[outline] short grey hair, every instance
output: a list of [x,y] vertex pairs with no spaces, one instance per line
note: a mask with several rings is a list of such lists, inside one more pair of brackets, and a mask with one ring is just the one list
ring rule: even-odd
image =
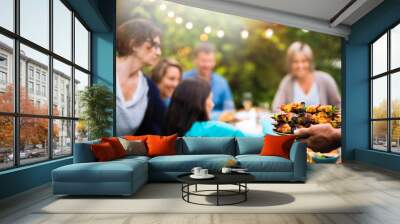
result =
[[203,42],[198,44],[197,44],[194,49],[194,54],[195,58],[199,53],[215,53],[216,49],[214,45],[211,43],[207,42]]
[[295,41],[297,42],[292,43],[287,50],[286,61],[287,70],[290,74],[291,70],[291,65],[293,62],[294,56],[298,53],[305,55],[310,64],[310,68],[312,72],[315,69],[314,58],[313,52],[311,48],[308,44],[299,41]]

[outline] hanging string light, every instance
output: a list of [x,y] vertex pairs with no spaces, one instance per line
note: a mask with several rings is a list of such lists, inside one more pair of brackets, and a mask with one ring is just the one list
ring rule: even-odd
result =
[[159,8],[161,11],[165,11],[167,8],[166,4],[161,4],[159,7]]
[[[208,25],[204,27],[204,33],[202,33],[199,37],[201,41],[207,41],[212,31],[212,27]],[[167,12],[167,17],[171,18],[175,18],[176,25],[177,24],[181,24],[184,22],[184,18],[177,15],[171,10]],[[268,39],[272,38],[274,34],[274,30],[272,28],[268,28],[263,32],[263,36]],[[249,31],[244,29],[244,30],[240,31],[240,37],[245,40],[249,37],[250,33]],[[194,26],[193,22],[189,21],[185,23],[185,28],[188,30],[192,30]],[[221,29],[216,32],[216,36],[219,38],[224,38],[225,34],[224,30]],[[167,5],[163,3],[159,5],[159,10],[163,11],[167,10]],[[302,32],[307,33],[310,31],[306,29],[302,29]],[[150,2],[154,2],[156,0],[147,0]]]
[[184,20],[180,17],[177,17],[176,20],[175,20],[177,24],[181,24],[183,21]]
[[273,29],[269,28],[265,31],[264,35],[267,39],[271,39],[274,33]]
[[217,37],[222,38],[224,37],[224,31],[222,30],[218,30],[217,33]]
[[212,29],[210,26],[206,26],[204,29],[204,32],[207,34],[211,33]]
[[193,23],[191,22],[187,22],[185,26],[187,28],[185,29],[191,30],[193,27]]
[[247,39],[249,35],[249,32],[246,30],[242,30],[241,33],[241,38],[243,39]]
[[167,15],[169,18],[173,18],[175,15],[176,14],[172,11],[169,11]]
[[208,40],[208,35],[205,33],[204,33],[200,35],[200,40],[204,42]]

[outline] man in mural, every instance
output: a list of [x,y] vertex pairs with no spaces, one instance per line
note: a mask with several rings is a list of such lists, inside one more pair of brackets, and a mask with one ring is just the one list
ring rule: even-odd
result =
[[208,42],[204,42],[197,45],[194,50],[194,64],[197,67],[193,69],[184,73],[183,79],[192,78],[200,78],[205,80],[210,84],[213,97],[213,101],[215,105],[213,111],[212,115],[212,119],[214,120],[218,119],[223,112],[231,111],[235,109],[234,104],[232,98],[232,94],[228,83],[226,79],[220,75],[214,72],[215,64],[216,66],[215,51],[215,46]]

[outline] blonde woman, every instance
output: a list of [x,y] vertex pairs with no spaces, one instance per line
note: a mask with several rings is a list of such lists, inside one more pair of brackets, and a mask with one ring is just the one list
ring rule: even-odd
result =
[[273,110],[278,112],[280,105],[292,102],[304,102],[308,105],[323,104],[328,104],[340,107],[341,101],[337,85],[333,78],[327,73],[320,71],[314,69],[314,59],[312,50],[310,46],[301,42],[294,42],[288,47],[286,59],[288,73],[282,80],[273,101]]

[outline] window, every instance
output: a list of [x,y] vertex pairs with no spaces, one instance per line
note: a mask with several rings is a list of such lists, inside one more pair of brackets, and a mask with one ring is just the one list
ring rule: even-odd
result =
[[2,68],[6,68],[7,66],[7,56],[3,54],[0,54],[0,67]]
[[36,84],[36,95],[38,95],[39,97],[40,93],[40,84]]
[[[0,170],[9,169],[25,165],[72,155],[74,143],[77,135],[81,139],[87,139],[87,133],[85,124],[77,127],[79,116],[74,106],[79,98],[78,94],[83,86],[90,86],[90,32],[85,25],[66,2],[61,0],[0,0],[0,63]],[[7,88],[1,89],[1,83],[6,83]],[[20,91],[16,95],[13,91]],[[13,58],[18,58],[17,63]],[[20,22],[14,24],[14,20]]]
[[11,31],[15,30],[14,29],[13,16],[14,18],[14,9],[13,11],[14,5],[14,0],[1,0],[0,3],[0,26]]
[[59,0],[53,0],[53,16],[54,16],[53,20],[54,26],[53,24],[54,49],[53,49],[55,53],[69,60],[71,60],[72,37],[71,32],[72,34],[72,25],[71,21],[72,17],[72,12]]
[[87,30],[77,18],[75,18],[75,60],[76,64],[77,64],[86,69],[89,69],[89,33]]
[[37,81],[40,81],[40,70],[38,69],[36,69],[36,76],[35,76]]
[[0,72],[0,84],[5,86],[7,83],[7,74],[5,72],[1,71]]
[[6,87],[8,82],[7,81],[7,76],[8,64],[7,55],[0,53],[0,91],[4,92],[6,91]]
[[[53,74],[53,89],[55,94],[53,95],[53,106],[55,106],[54,104],[56,104],[60,103],[58,99],[62,100],[60,106],[63,106],[65,101],[64,96],[71,96],[73,92],[69,89],[65,89],[64,84],[68,83],[72,84],[72,70],[71,66],[69,66],[59,61],[54,59],[53,62],[54,67]],[[66,113],[61,113],[62,116],[65,116],[72,117],[72,108],[66,108],[68,109],[64,112]],[[60,112],[58,108],[54,110],[53,109],[53,114],[60,114]],[[68,99],[72,101],[72,97],[68,97],[71,99]],[[68,103],[72,105],[72,102]]]
[[[3,82],[0,85],[0,113],[10,113],[14,112],[14,85],[13,80],[14,72],[11,65],[12,61],[14,48],[14,44],[13,39],[5,36],[0,33],[0,73],[2,77],[0,82]],[[1,15],[3,9],[1,6],[5,2],[1,1],[0,5],[0,21],[4,15]],[[0,141],[0,149],[4,145]],[[5,145],[11,145],[7,143],[4,143]],[[2,166],[0,165],[0,170]],[[0,163],[1,165],[1,161],[0,159]],[[0,138],[1,140],[1,135]]]
[[400,86],[400,24],[392,28],[382,35],[370,45],[371,61],[371,76],[370,74],[371,89],[371,149],[395,153],[400,153],[400,93],[398,90],[398,86]]
[[36,1],[28,0],[20,0],[20,34],[27,39],[47,49],[49,48],[49,13],[44,13],[49,11],[49,0],[34,0]]
[[32,80],[34,79],[34,71],[32,70],[34,70],[32,66],[29,66],[29,72],[28,70],[29,79]]
[[34,92],[34,85],[32,81],[29,81],[28,84],[28,92],[29,94],[33,94]]
[[46,97],[46,86],[42,85],[42,96]]

